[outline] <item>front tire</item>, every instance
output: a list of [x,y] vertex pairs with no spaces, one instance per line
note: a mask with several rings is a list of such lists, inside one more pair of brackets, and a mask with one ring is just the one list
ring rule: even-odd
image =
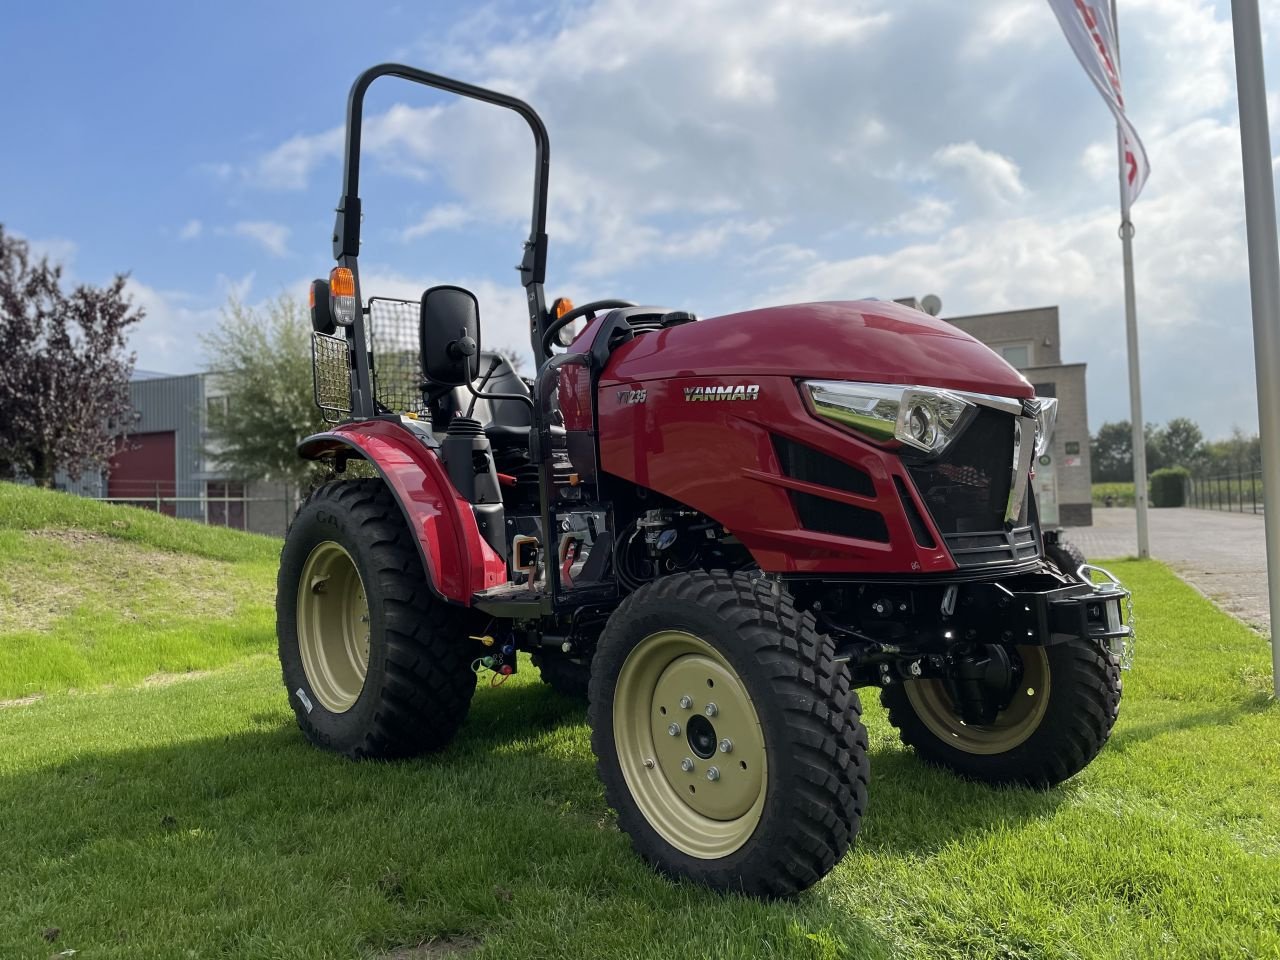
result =
[[591,668],[590,663],[571,659],[567,655],[543,652],[533,654],[532,659],[533,665],[538,669],[541,680],[562,696],[585,702],[588,697]]
[[860,702],[844,665],[833,660],[833,642],[816,631],[812,614],[798,614],[786,593],[745,574],[690,572],[662,578],[635,591],[616,609],[600,639],[592,663],[590,702],[593,747],[608,801],[637,852],[660,872],[720,889],[768,897],[791,895],[814,884],[834,867],[857,833],[866,800],[868,776],[867,742]]
[[452,739],[467,714],[477,679],[469,667],[465,612],[436,599],[430,591],[421,560],[391,492],[379,478],[332,482],[316,489],[298,511],[282,549],[277,592],[277,629],[283,678],[299,727],[312,743],[352,758],[393,758],[410,756],[441,748]]
[[969,779],[995,784],[1018,784],[1044,788],[1060,783],[1083,769],[1103,748],[1117,719],[1121,695],[1119,663],[1094,640],[1078,639],[1046,647],[1022,646],[1015,648],[1022,670],[1007,707],[998,713],[991,724],[969,725],[963,723],[943,680],[911,680],[883,689],[880,698],[903,742],[925,761]]
[[1080,580],[1078,572],[1081,566],[1087,563],[1086,558],[1081,550],[1074,544],[1059,535],[1054,541],[1045,543],[1045,556],[1060,571],[1071,579]]

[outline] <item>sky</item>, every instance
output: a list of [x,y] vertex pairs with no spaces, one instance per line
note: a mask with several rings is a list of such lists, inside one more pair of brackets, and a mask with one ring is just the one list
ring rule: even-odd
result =
[[[1090,428],[1128,417],[1114,125],[1043,0],[818,0],[777,4],[740,0],[580,0],[546,3],[225,3],[7,4],[0,34],[0,87],[8,91],[0,166],[0,224],[66,266],[72,280],[99,284],[128,271],[130,295],[147,313],[130,340],[140,368],[181,374],[204,366],[199,335],[214,328],[230,296],[255,305],[284,293],[305,299],[307,280],[328,273],[347,88],[361,69],[382,61],[400,61],[522,96],[542,114],[551,137],[548,297],[622,298],[714,315],[775,303],[938,294],[946,316],[1058,304],[1064,362],[1088,362]],[[1133,212],[1145,418],[1151,422],[1189,415],[1212,437],[1257,426],[1232,41],[1227,0],[1119,0],[1126,103],[1151,157],[1151,177]],[[478,292],[485,345],[529,349],[516,266],[529,225],[533,154],[529,132],[516,115],[381,78],[366,99],[362,284],[365,294],[415,298],[432,282],[460,283]],[[1280,0],[1263,0],[1265,53],[1272,78],[1280,77]],[[1275,79],[1268,86],[1274,128],[1280,108]]]

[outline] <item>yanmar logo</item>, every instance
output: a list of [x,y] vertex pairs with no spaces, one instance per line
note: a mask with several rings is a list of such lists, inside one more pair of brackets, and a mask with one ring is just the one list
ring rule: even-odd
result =
[[753,401],[759,398],[760,386],[752,385],[707,386],[688,387],[684,388],[684,398],[687,402],[704,401]]

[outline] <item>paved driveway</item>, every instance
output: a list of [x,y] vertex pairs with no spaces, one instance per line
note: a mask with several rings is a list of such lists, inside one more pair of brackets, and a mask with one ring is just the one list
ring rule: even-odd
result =
[[[1185,508],[1149,510],[1149,525],[1151,556],[1166,563],[1186,580],[1229,612],[1264,631],[1269,631],[1265,539],[1262,516]],[[1133,508],[1094,508],[1094,526],[1068,529],[1064,532],[1091,560],[1136,556],[1136,520]]]

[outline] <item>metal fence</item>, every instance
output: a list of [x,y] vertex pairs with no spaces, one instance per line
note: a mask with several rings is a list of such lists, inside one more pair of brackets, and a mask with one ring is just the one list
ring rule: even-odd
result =
[[1265,508],[1262,475],[1260,470],[1241,470],[1236,472],[1200,477],[1193,477],[1190,481],[1187,502],[1192,507],[1233,512],[1261,514]]
[[109,494],[105,488],[97,492],[77,491],[87,499],[146,509],[169,516],[201,522],[211,525],[271,535],[283,535],[287,530],[297,506],[296,498],[288,496],[247,496],[241,484],[210,482],[200,494],[180,496],[173,481],[116,481],[111,485]]

